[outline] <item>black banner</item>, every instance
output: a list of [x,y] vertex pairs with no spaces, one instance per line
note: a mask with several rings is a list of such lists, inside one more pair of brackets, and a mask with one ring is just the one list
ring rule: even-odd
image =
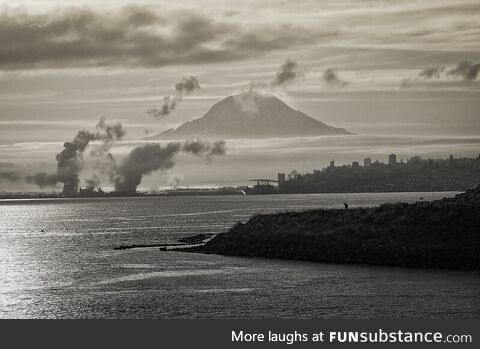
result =
[[449,347],[453,345],[471,347],[475,346],[480,327],[480,320],[320,320],[45,320],[3,320],[1,324],[2,341],[6,347],[22,347],[34,344],[52,348],[87,347],[102,347],[139,348],[150,347],[173,348],[250,348],[271,348],[284,347],[301,348],[382,347],[411,347],[422,348],[426,346],[433,347]]

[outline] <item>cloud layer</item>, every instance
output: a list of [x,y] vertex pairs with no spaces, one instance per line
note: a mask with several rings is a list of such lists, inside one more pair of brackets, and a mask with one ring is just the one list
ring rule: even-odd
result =
[[440,66],[429,67],[425,68],[419,73],[419,77],[425,79],[438,79],[442,78],[442,73],[444,73],[444,77],[451,77],[465,81],[472,81],[476,80],[479,74],[480,70],[480,62],[471,62],[467,60],[462,60],[452,67]]
[[221,61],[230,61],[256,57],[270,51],[288,48],[313,42],[318,35],[306,29],[298,28],[288,24],[259,24],[252,26],[244,26],[232,20],[216,20],[191,11],[183,10],[160,12],[156,7],[130,5],[115,11],[104,12],[83,7],[77,7],[58,9],[39,14],[32,14],[22,10],[4,10],[0,15],[0,40],[2,47],[0,54],[0,69],[7,70],[12,69],[115,66],[156,67],[172,64],[211,63]]

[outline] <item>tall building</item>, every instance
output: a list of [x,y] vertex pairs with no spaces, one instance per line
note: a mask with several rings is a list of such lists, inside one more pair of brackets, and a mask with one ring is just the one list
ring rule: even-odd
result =
[[389,165],[392,166],[396,165],[397,161],[397,158],[395,154],[390,154],[389,157]]
[[359,162],[355,161],[353,161],[352,164],[352,168],[358,168],[359,166]]
[[368,158],[364,158],[364,167],[370,167],[372,163],[372,161],[370,157],[366,157]]
[[333,168],[335,165],[334,160],[331,160],[330,162],[330,166],[329,167]]
[[278,177],[277,178],[278,182],[278,186],[279,188],[282,187],[282,186],[285,182],[286,177],[285,173],[278,173]]

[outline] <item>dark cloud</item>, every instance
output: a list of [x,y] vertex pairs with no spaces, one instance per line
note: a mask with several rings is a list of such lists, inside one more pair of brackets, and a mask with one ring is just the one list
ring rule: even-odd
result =
[[[442,78],[442,73],[446,71],[446,75],[455,77],[464,81],[472,81],[476,80],[479,74],[480,68],[480,62],[474,63],[467,60],[459,61],[455,66],[448,68],[445,66],[436,66],[424,68],[419,74],[419,77],[425,79],[438,79]],[[445,73],[443,77],[445,78]]]
[[69,183],[73,187],[77,187],[79,182],[78,176],[82,165],[82,155],[89,143],[96,139],[96,135],[93,133],[86,130],[80,130],[71,142],[64,142],[64,149],[56,156],[57,164],[57,174],[55,175],[58,182]]
[[147,114],[153,116],[158,120],[162,119],[167,116],[174,111],[178,103],[180,103],[185,95],[188,95],[197,90],[201,89],[199,82],[197,78],[193,76],[183,77],[175,86],[176,96],[165,96],[163,99],[163,105],[159,108],[152,108],[147,110]]
[[467,60],[465,60],[460,62],[454,67],[448,71],[448,75],[452,75],[453,76],[458,77],[466,81],[472,81],[477,79],[480,69],[480,63],[473,63]]
[[101,141],[101,146],[95,151],[92,153],[99,155],[103,155],[108,152],[115,142],[123,138],[125,131],[121,123],[118,122],[110,124],[106,122],[106,117],[102,116],[96,126],[97,130],[95,136],[96,140]]
[[297,70],[298,66],[298,62],[288,59],[281,65],[281,66],[279,71],[277,72],[273,81],[272,82],[272,86],[278,86],[283,85],[287,83],[296,79],[298,75],[299,74]]
[[180,94],[188,94],[192,92],[193,91],[200,89],[200,86],[197,78],[193,76],[188,76],[190,77],[183,77],[182,80],[175,85],[175,90]]
[[419,77],[423,78],[423,79],[440,78],[441,74],[445,69],[445,67],[440,66],[437,66],[433,67],[427,67],[422,70],[419,74]]
[[[128,6],[116,11],[107,13],[94,11],[86,7],[59,9],[40,14],[32,14],[22,10],[4,10],[0,14],[0,41],[2,45],[0,52],[0,69],[21,69],[98,66],[121,66],[154,67],[172,64],[207,63],[245,59],[251,58],[273,50],[284,49],[317,41],[323,35],[315,34],[308,30],[287,25],[273,25],[259,24],[246,27],[231,20],[222,22],[207,18],[197,13],[185,11],[167,12],[148,6]],[[336,33],[327,33],[323,36],[329,37]]]
[[208,159],[213,156],[225,155],[226,150],[225,149],[225,141],[221,140],[222,141],[210,142],[198,140],[188,140],[184,142],[182,149],[185,153],[189,153],[198,156],[202,156]]
[[336,68],[329,68],[325,70],[323,74],[322,79],[326,84],[338,86],[342,87],[348,85],[348,82],[345,81],[341,79]]
[[159,108],[152,108],[147,110],[147,114],[152,116],[158,120],[160,120],[167,116],[173,111],[175,110],[178,101],[176,97],[165,96],[163,99],[163,103],[161,107]]

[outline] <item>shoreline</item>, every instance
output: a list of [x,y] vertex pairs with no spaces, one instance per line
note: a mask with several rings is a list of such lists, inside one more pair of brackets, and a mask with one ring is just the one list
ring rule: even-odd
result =
[[[233,196],[238,197],[243,197],[246,195],[215,194],[216,195],[170,195],[156,194],[154,195],[124,196],[83,196],[73,197],[51,196],[29,197],[21,197],[17,198],[5,197],[0,197],[0,204],[35,202],[48,202],[63,201],[67,202],[75,200],[99,200],[106,199],[110,200],[132,198],[132,199],[153,198],[191,197],[208,196],[225,196],[229,197]],[[333,192],[311,193],[283,193],[261,194],[255,194],[247,195],[246,196],[251,197],[274,196],[285,195],[289,196],[294,195],[346,195],[350,194],[355,195],[366,195],[370,194],[374,195],[383,194],[409,194],[407,193],[416,194],[428,194],[432,195],[432,191],[384,191],[378,192],[371,191],[367,192]],[[446,191],[436,191],[435,195],[462,193],[464,191],[458,190],[450,190]],[[431,200],[426,199],[425,202],[431,202]]]
[[414,268],[427,268],[461,270],[480,270],[480,186],[454,198],[438,200],[427,205],[399,203],[366,208],[355,208],[347,210],[335,209],[317,209],[300,212],[289,212],[252,216],[248,222],[235,224],[228,232],[219,234],[205,244],[188,248],[175,248],[176,251],[248,257],[258,257],[309,261],[323,263],[375,265]]

